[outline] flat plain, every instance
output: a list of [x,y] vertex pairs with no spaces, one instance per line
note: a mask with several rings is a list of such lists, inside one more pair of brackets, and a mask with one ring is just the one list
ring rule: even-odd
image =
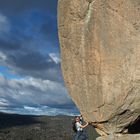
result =
[[[0,140],[73,140],[75,134],[72,129],[72,125],[73,117],[71,116],[40,116],[22,115],[12,114],[0,113]],[[88,134],[89,138],[89,140],[95,140],[98,135],[92,126],[89,126],[86,130]]]

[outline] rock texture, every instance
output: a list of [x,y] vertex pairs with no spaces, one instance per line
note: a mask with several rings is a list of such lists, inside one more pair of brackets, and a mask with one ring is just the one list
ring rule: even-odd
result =
[[115,136],[101,137],[97,138],[97,140],[140,140],[140,135],[136,134],[138,135],[129,135],[117,136],[119,137]]
[[62,58],[62,69],[65,82],[69,92],[73,100],[86,120],[92,122],[100,135],[110,135],[114,133],[127,133],[127,129],[140,115],[140,0],[59,0],[58,11],[58,21],[59,35]]

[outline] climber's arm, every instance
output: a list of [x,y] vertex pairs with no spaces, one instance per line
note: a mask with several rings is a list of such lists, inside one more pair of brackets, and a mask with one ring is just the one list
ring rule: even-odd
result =
[[81,128],[83,128],[87,127],[89,123],[84,124],[86,125],[80,125]]

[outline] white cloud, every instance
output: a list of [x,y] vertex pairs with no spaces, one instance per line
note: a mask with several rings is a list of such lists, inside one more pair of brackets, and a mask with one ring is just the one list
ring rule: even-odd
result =
[[41,108],[37,107],[24,106],[24,109],[32,113],[35,112],[35,113],[38,112],[36,113],[42,112]]
[[36,107],[24,106],[25,111],[24,112],[28,114],[45,115],[43,114],[48,115],[55,115],[53,116],[57,115],[66,114],[64,115],[69,115],[74,116],[72,115],[77,115],[80,113],[75,113],[74,110],[69,110],[69,111],[66,109],[53,108],[46,106],[40,107]]
[[0,62],[6,61],[7,59],[6,53],[5,55],[4,53],[0,51]]
[[1,14],[0,15],[0,32],[3,33],[8,33],[9,32],[11,27],[10,28],[10,23],[7,17]]
[[63,109],[55,108],[51,108],[47,106],[39,107],[34,107],[26,106],[23,108],[13,108],[9,109],[5,107],[0,107],[0,111],[8,113],[14,113],[14,114],[16,113],[21,114],[36,115],[45,115],[52,116],[61,115],[65,115],[74,116],[79,115],[79,112],[75,111],[77,110],[70,109],[72,110]]
[[[75,110],[70,98],[68,95],[66,88],[61,83],[48,80],[43,80],[35,78],[29,77],[27,77],[23,79],[7,79],[1,76],[0,77],[0,99],[4,99],[0,101],[0,107],[8,105],[10,105],[5,109],[2,110],[8,110],[8,109],[12,111],[12,109],[9,109],[9,106],[12,106],[14,112],[12,113],[20,113],[21,109],[24,113],[31,114],[36,114],[41,115],[45,114],[49,115],[64,114],[73,114]],[[71,107],[65,107],[68,106],[71,105]],[[1,107],[0,110],[2,109]]]
[[49,55],[56,64],[60,63],[61,59],[60,58],[60,54],[58,53],[50,53]]
[[7,55],[4,53],[0,51],[0,65],[2,66],[6,66],[7,64],[6,63],[7,59]]
[[0,98],[0,107],[4,107],[9,106],[9,101],[8,101],[5,99],[4,98]]

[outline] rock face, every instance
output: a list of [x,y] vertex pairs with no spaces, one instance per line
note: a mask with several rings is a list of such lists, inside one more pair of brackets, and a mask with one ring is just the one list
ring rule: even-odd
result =
[[62,69],[65,82],[69,92],[73,100],[86,120],[93,122],[93,124],[97,129],[98,133],[102,135],[110,135],[116,133],[126,133],[129,125],[135,122],[140,115],[140,0],[59,0],[58,11],[58,21],[59,35],[62,58]]
[[97,140],[140,140],[140,135],[136,134],[138,135],[129,135],[117,136],[119,137],[115,136],[101,137],[97,138]]

